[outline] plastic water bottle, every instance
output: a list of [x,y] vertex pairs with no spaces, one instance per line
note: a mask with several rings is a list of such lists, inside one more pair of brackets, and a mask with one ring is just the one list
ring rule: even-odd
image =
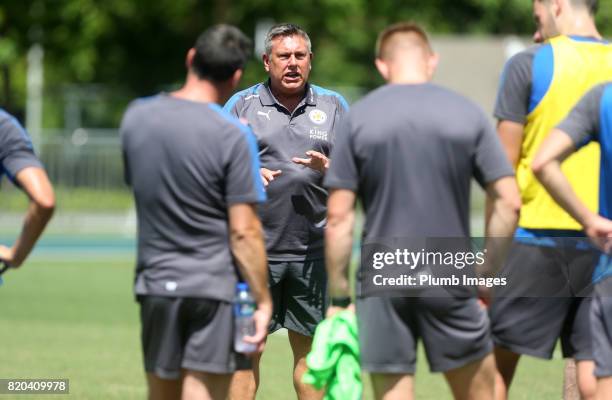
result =
[[256,344],[249,343],[244,341],[244,336],[252,336],[255,332],[255,324],[253,316],[256,308],[254,300],[250,292],[248,284],[242,282],[237,284],[236,291],[236,295],[234,299],[234,348],[236,352],[243,353],[250,353],[255,351],[257,347]]

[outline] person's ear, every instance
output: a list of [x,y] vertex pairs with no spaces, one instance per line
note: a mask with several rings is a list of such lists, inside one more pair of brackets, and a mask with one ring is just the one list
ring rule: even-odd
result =
[[550,0],[550,6],[551,14],[556,18],[557,18],[562,14],[566,7],[570,7],[568,3],[566,2],[570,0]]
[[262,56],[262,59],[266,72],[269,72],[270,70],[270,59],[268,54],[264,53]]
[[539,29],[537,29],[534,33],[532,37],[533,42],[536,43],[542,43],[544,40],[541,33]]
[[433,53],[428,57],[427,62],[427,70],[428,76],[431,80],[436,70],[439,63],[439,56],[437,53]]
[[187,53],[185,61],[185,65],[188,71],[189,70],[190,70],[193,63],[193,60],[195,56],[196,52],[197,51],[193,48],[190,48],[188,52]]
[[236,88],[240,82],[241,79],[243,75],[243,69],[240,69],[236,70],[231,78],[231,81],[232,89]]
[[389,78],[389,67],[387,63],[383,60],[379,58],[375,58],[375,65],[380,74],[386,82]]

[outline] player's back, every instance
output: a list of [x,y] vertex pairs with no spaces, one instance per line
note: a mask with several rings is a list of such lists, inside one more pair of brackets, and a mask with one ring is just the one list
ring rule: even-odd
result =
[[469,236],[470,178],[475,177],[482,181],[490,181],[491,176],[508,172],[509,166],[485,114],[474,104],[456,93],[432,84],[415,85],[387,85],[373,92],[355,105],[350,114],[351,143],[359,170],[359,190],[366,212],[365,238],[413,236]]
[[[234,272],[232,259],[228,245],[227,204],[228,166],[234,156],[244,156],[233,152],[245,138],[238,120],[233,122],[217,105],[185,100],[162,94],[150,98],[136,101],[130,106],[124,117],[121,128],[127,182],[132,186],[136,203],[138,223],[138,269],[144,271],[141,289],[146,293],[165,291],[167,287],[155,287],[165,282],[180,282],[183,296],[204,292],[213,293],[207,297],[223,297],[234,292],[214,287],[218,282],[228,287],[232,285]],[[190,280],[181,282],[181,276],[190,276]],[[255,146],[251,156],[256,157]],[[215,279],[226,276],[230,279]]]

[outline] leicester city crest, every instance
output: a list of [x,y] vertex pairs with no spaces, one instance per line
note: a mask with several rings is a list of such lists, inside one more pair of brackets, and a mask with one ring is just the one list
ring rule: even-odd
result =
[[327,119],[327,117],[326,113],[321,110],[317,109],[313,109],[315,110],[310,111],[309,116],[310,120],[314,123],[319,125],[324,123]]

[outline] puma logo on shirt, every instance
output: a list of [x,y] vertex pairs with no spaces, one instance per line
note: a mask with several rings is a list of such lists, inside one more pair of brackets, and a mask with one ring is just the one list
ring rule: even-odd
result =
[[273,110],[269,110],[266,112],[259,111],[258,110],[257,115],[264,116],[268,119],[269,122],[270,120],[270,112]]

